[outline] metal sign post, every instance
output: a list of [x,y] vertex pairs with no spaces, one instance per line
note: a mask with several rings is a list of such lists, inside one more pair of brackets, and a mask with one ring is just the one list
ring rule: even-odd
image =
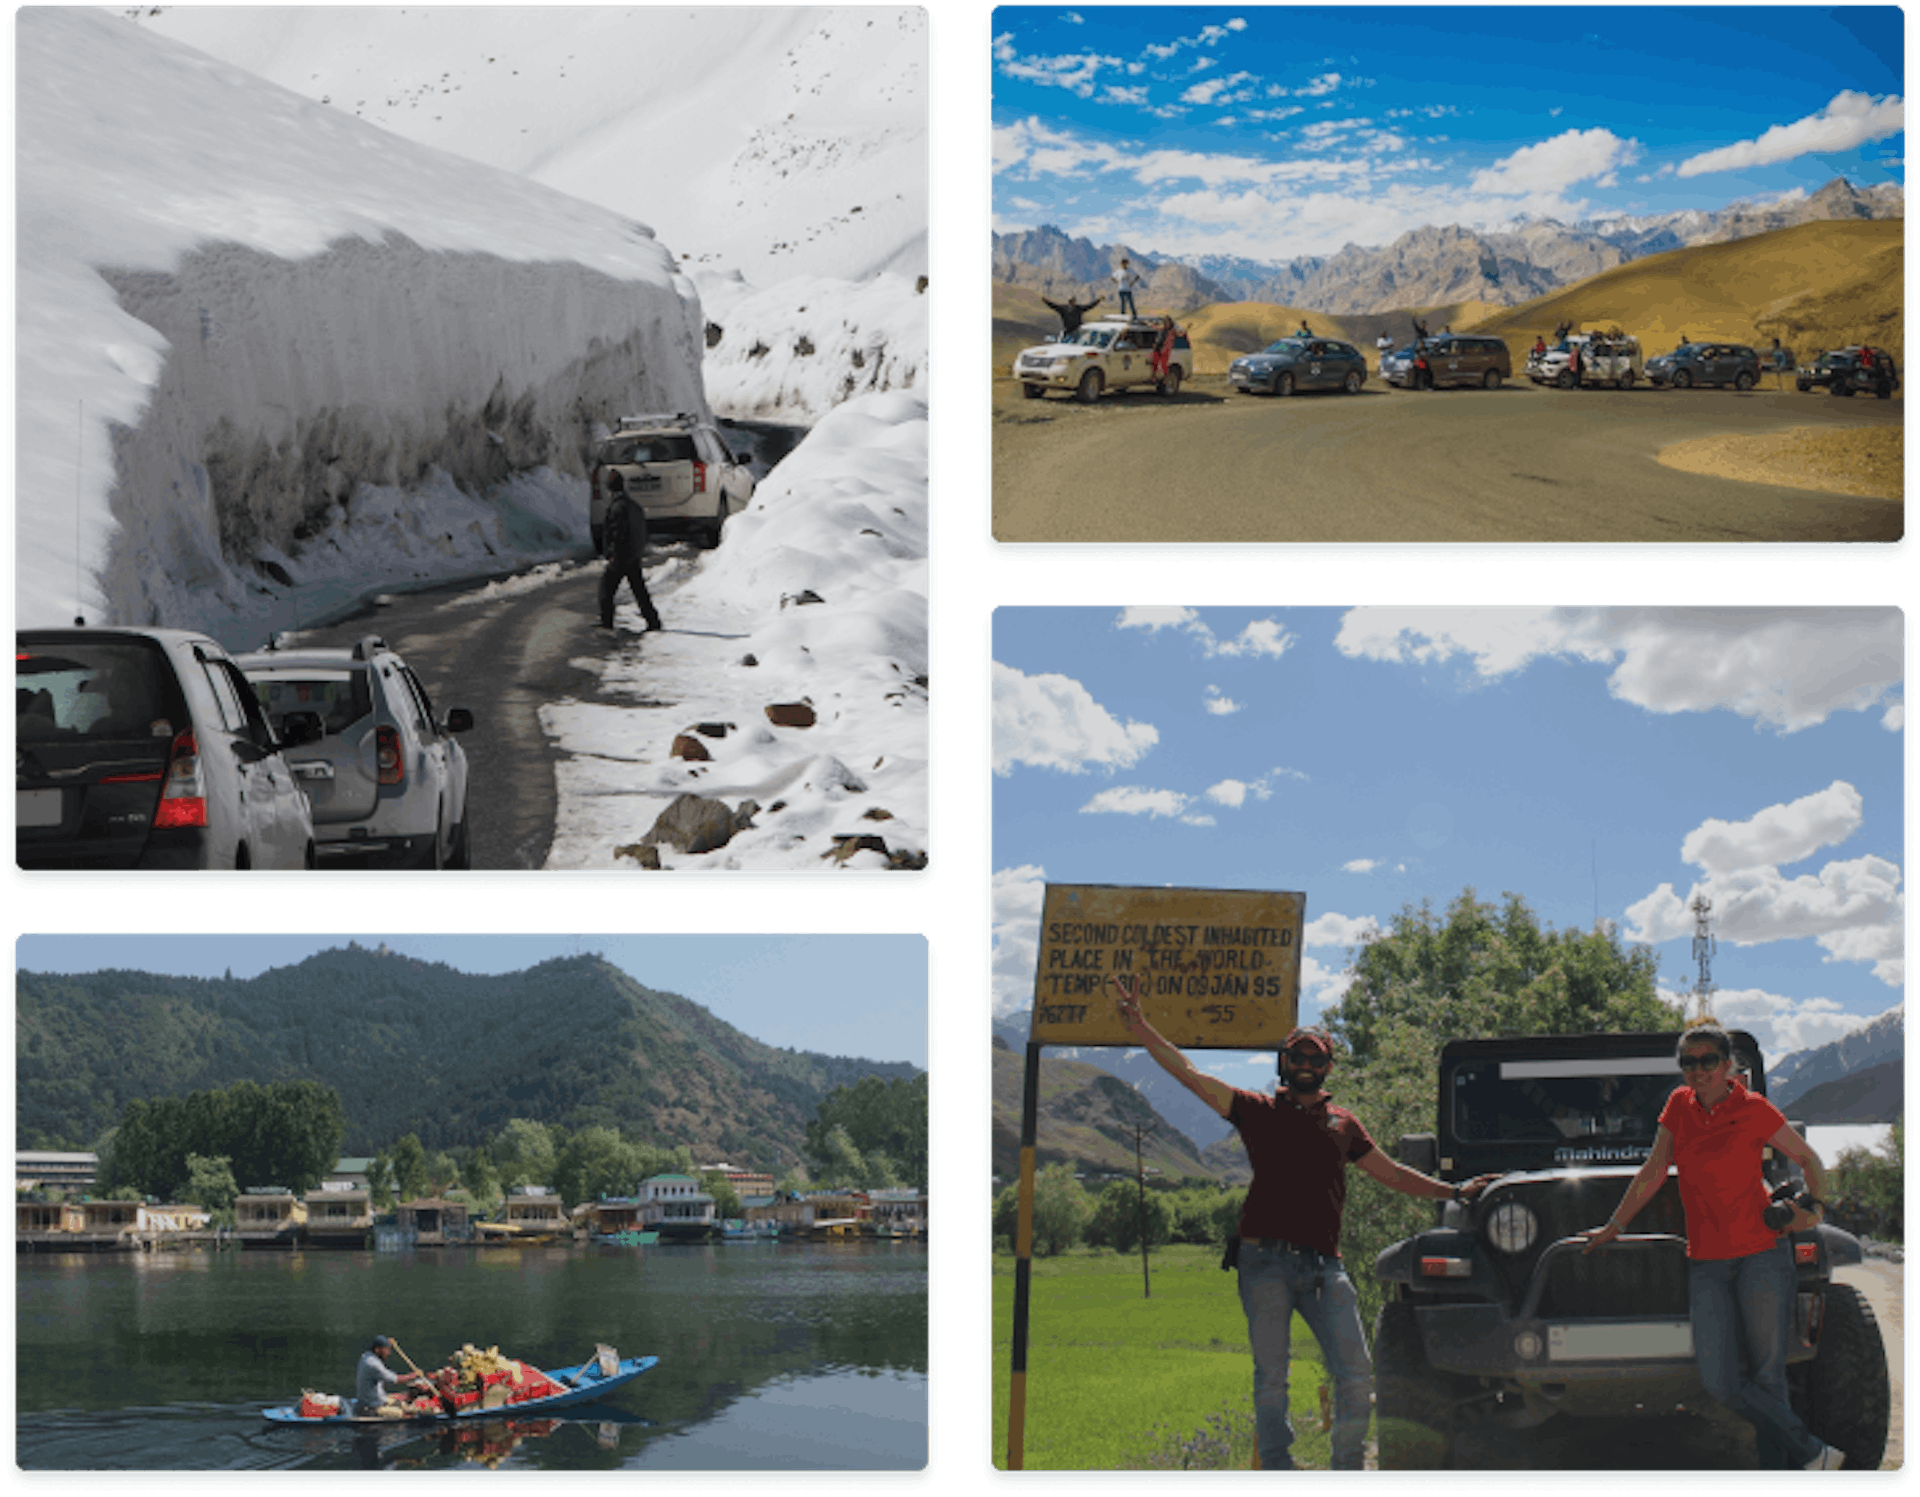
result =
[[1024,1076],[1007,1456],[1008,1470],[1023,1470],[1039,1061],[1045,1044],[1133,1047],[1138,1043],[1120,1020],[1107,983],[1117,976],[1137,995],[1144,1015],[1172,1044],[1183,1049],[1278,1049],[1296,1022],[1305,896],[1301,893],[1048,884],[1044,897],[1033,1012]]

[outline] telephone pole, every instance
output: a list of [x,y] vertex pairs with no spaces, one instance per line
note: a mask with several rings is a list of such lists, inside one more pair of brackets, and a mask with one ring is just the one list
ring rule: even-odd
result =
[[1709,920],[1712,905],[1703,892],[1697,892],[1689,907],[1695,915],[1695,932],[1693,940],[1693,953],[1698,965],[1699,977],[1690,997],[1691,1001],[1688,1007],[1688,1023],[1699,1023],[1711,1019],[1711,995],[1717,990],[1710,973],[1710,962],[1716,946]]
[[1138,1221],[1140,1236],[1143,1276],[1144,1298],[1151,1298],[1151,1286],[1148,1253],[1148,1230],[1145,1197],[1146,1170],[1144,1165],[1143,1146],[1144,1137],[1153,1130],[1136,1122],[1134,1129],[1136,1136],[1136,1174],[1138,1193]]

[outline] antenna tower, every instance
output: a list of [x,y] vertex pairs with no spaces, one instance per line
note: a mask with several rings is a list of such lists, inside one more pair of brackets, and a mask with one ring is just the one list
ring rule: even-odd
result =
[[1715,939],[1711,932],[1709,917],[1712,905],[1703,892],[1697,892],[1689,907],[1695,916],[1693,952],[1699,971],[1698,980],[1689,997],[1687,1020],[1691,1024],[1712,1019],[1711,996],[1717,990],[1711,976],[1710,963],[1716,947]]

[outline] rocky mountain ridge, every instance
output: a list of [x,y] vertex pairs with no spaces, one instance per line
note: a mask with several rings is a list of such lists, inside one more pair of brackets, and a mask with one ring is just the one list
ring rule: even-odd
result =
[[1113,291],[1112,272],[1124,255],[1145,278],[1140,304],[1182,312],[1210,303],[1248,301],[1310,307],[1339,316],[1476,301],[1502,306],[1518,305],[1629,261],[1685,246],[1724,242],[1816,220],[1903,218],[1904,190],[1892,182],[1863,189],[1838,177],[1808,197],[1770,204],[1734,203],[1720,210],[1614,217],[1567,224],[1542,218],[1489,228],[1422,225],[1383,247],[1346,246],[1332,256],[1266,261],[1224,256],[1163,257],[1122,244],[1098,245],[1050,226],[993,236],[993,274],[999,282],[1034,287],[1053,299]]

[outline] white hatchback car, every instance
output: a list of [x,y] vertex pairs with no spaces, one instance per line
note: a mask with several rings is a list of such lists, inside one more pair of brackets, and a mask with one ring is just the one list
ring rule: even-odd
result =
[[352,648],[270,649],[237,658],[268,720],[277,726],[305,715],[318,717],[324,736],[287,751],[287,757],[310,801],[320,866],[471,867],[467,757],[454,736],[473,728],[472,712],[456,707],[440,720],[415,672],[377,636],[367,636]]

